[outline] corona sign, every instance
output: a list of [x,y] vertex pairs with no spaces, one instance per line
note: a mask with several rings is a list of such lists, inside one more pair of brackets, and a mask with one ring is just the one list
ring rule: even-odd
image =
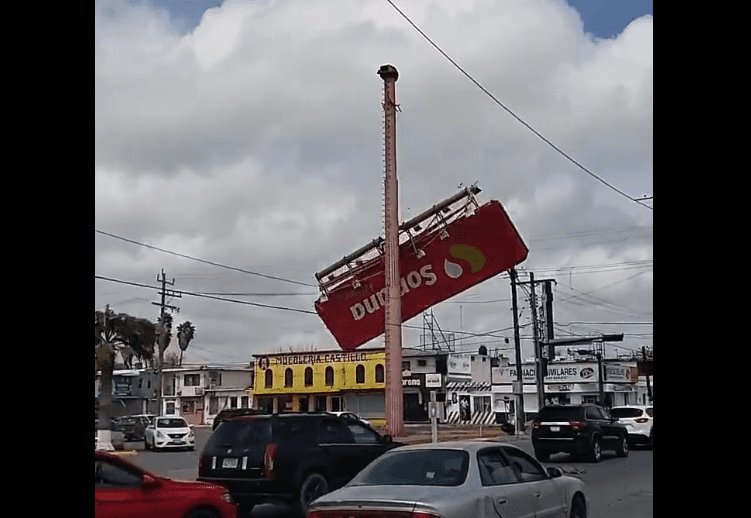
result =
[[[434,305],[513,267],[526,259],[528,250],[499,201],[490,201],[479,207],[472,215],[461,217],[445,225],[423,233],[400,244],[400,280],[402,303],[402,321],[406,321]],[[384,257],[380,255],[358,266],[357,271],[346,280],[334,286],[314,304],[316,310],[343,350],[351,351],[384,332],[386,295],[384,265]]]

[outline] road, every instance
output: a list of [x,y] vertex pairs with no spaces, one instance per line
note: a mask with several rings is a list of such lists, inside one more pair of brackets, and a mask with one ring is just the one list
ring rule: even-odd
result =
[[[653,485],[652,450],[631,450],[628,458],[618,458],[609,452],[604,452],[602,461],[598,464],[571,462],[566,455],[555,455],[547,465],[560,467],[567,475],[575,476],[586,482],[590,518],[651,518],[653,514]],[[163,476],[185,480],[195,480],[197,476],[198,455],[208,439],[211,431],[205,428],[196,428],[196,452],[144,452],[141,444],[128,443],[127,448],[139,450],[137,455],[127,458],[142,467]],[[262,505],[253,509],[252,518],[287,518],[290,514],[290,509],[282,506]],[[528,439],[513,439],[513,443],[532,454],[532,445]]]

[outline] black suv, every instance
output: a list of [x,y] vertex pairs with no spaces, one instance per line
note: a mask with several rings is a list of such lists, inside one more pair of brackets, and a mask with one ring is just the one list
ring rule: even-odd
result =
[[387,451],[402,444],[391,441],[390,435],[382,436],[365,424],[325,413],[287,414],[239,416],[229,418],[221,423],[210,437],[199,459],[198,480],[218,484],[228,488],[234,500],[239,504],[241,512],[248,513],[257,503],[284,503],[293,505],[303,516],[314,499],[347,483],[370,462]]
[[212,430],[216,430],[216,429],[220,423],[229,419],[236,416],[245,415],[261,415],[265,413],[261,410],[249,408],[228,408],[220,411],[216,416],[213,421]]
[[602,449],[613,449],[620,458],[628,456],[627,427],[609,415],[606,409],[597,405],[544,406],[534,420],[532,426],[532,442],[537,459],[543,462],[548,461],[551,454],[562,452],[584,457],[593,462],[600,462]]

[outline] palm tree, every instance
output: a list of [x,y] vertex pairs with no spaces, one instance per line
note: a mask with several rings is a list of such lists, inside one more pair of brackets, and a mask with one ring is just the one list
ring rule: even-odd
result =
[[184,352],[187,348],[195,336],[195,327],[190,321],[186,321],[177,326],[178,331],[177,335],[178,339],[178,344],[181,350],[180,357],[180,366],[182,363],[182,357]]
[[154,323],[146,319],[131,316],[124,313],[117,314],[107,306],[104,312],[95,310],[95,374],[100,371],[98,442],[100,449],[111,449],[112,385],[116,351],[126,348],[132,350],[134,355],[142,359],[151,359],[153,355],[156,336],[156,328]]

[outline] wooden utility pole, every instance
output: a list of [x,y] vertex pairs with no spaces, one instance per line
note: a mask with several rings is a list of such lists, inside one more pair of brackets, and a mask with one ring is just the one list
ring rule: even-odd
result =
[[387,428],[390,434],[395,437],[403,435],[402,341],[401,291],[399,265],[398,181],[396,167],[396,114],[398,106],[396,102],[395,84],[398,78],[398,71],[391,65],[384,65],[379,68],[378,74],[384,82],[383,108],[384,112],[384,160],[385,164],[384,187],[384,214],[385,240],[384,244],[386,301],[385,310],[385,358],[386,368],[385,405]]
[[160,298],[160,302],[152,302],[153,305],[160,306],[160,315],[157,327],[158,366],[157,377],[157,415],[164,415],[163,400],[164,381],[163,376],[164,352],[169,344],[169,333],[170,329],[165,325],[165,320],[166,310],[173,310],[179,313],[179,308],[166,303],[166,296],[180,298],[181,294],[167,289],[167,285],[174,286],[176,280],[168,281],[163,268],[161,274],[157,276],[157,281],[161,283]]
[[516,360],[516,376],[517,384],[513,387],[516,398],[516,417],[515,430],[522,433],[526,421],[525,414],[523,386],[523,373],[522,364],[523,360],[521,350],[518,316],[517,293],[517,271],[513,268],[509,271],[511,282],[512,306],[514,334],[514,344]]

